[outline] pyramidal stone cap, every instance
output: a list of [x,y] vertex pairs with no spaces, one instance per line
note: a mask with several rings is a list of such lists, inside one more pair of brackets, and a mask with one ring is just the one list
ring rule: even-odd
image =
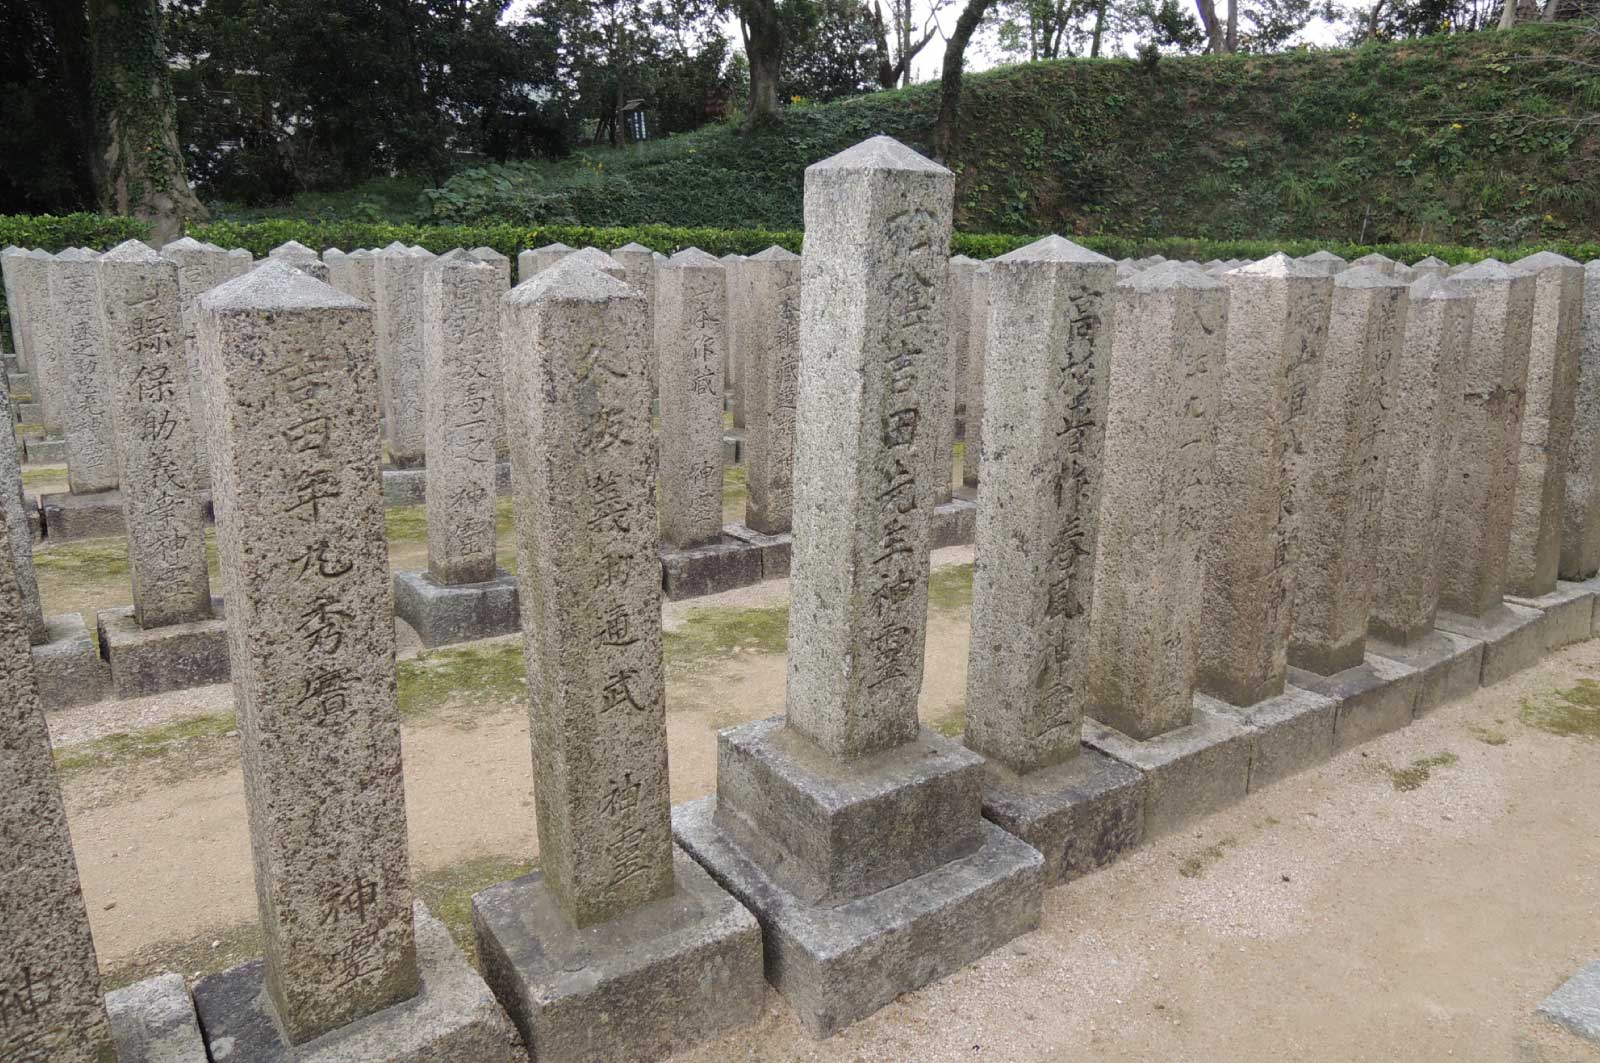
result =
[[1574,260],[1555,252],[1547,251],[1541,251],[1521,258],[1512,264],[1514,268],[1518,268],[1530,272],[1541,272],[1546,269],[1566,267],[1577,267],[1582,265]]
[[1454,278],[1428,272],[1409,284],[1410,301],[1429,300],[1452,300],[1469,299],[1470,295],[1457,284]]
[[943,174],[952,173],[947,168],[927,158],[891,137],[878,135],[861,142],[829,158],[822,160],[807,167],[807,173],[834,170],[848,171],[889,170]]
[[208,245],[186,235],[178,239],[169,242],[160,249],[163,254],[176,251],[182,252],[195,251],[203,251],[211,249]]
[[440,269],[448,267],[474,269],[478,268],[487,269],[491,268],[467,250],[461,248],[457,248],[437,257],[429,264],[428,269]]
[[652,253],[651,249],[644,246],[636,242],[631,242],[613,250],[612,255],[620,252],[637,253]]
[[597,269],[608,270],[624,271],[624,267],[614,258],[604,251],[592,246],[586,246],[563,259],[564,262],[575,260],[581,264],[585,264]]
[[1336,275],[1334,279],[1336,287],[1355,288],[1407,287],[1407,282],[1372,266],[1351,265],[1352,267]]
[[347,257],[353,259],[368,259],[374,257],[378,252],[371,249],[359,248],[348,253]]
[[993,260],[997,263],[1046,262],[1058,262],[1114,265],[1114,260],[1079,245],[1058,235],[1049,235]]
[[534,249],[534,253],[557,253],[555,252],[567,253],[572,252],[574,249],[562,242],[554,242]]
[[1318,267],[1306,258],[1292,258],[1282,252],[1278,252],[1265,258],[1239,266],[1227,271],[1228,275],[1235,275],[1243,277],[1300,278],[1321,278],[1329,276],[1325,270]]
[[26,252],[27,256],[40,259],[54,259],[55,256],[41,249],[31,249]]
[[565,260],[544,270],[513,288],[501,298],[505,305],[516,307],[530,306],[543,298],[566,302],[601,303],[620,297],[643,297],[639,290],[603,271],[581,262],[574,264]]
[[122,242],[100,256],[100,261],[127,262],[151,262],[162,261],[162,256],[153,248],[139,240],[134,239]]
[[1410,265],[1414,269],[1436,269],[1445,267],[1449,264],[1434,256],[1430,255]]
[[1140,292],[1186,289],[1203,290],[1225,288],[1223,282],[1194,267],[1178,262],[1169,261],[1135,273],[1119,281],[1117,288]]
[[199,297],[202,309],[218,313],[271,310],[344,309],[368,309],[367,305],[281,260],[270,260],[251,271],[218,286]]
[[781,262],[798,261],[800,256],[778,245],[773,245],[749,258],[749,261],[760,262],[777,261]]
[[958,254],[950,257],[949,262],[954,265],[972,265],[976,266],[981,264],[979,261],[963,254]]
[[480,260],[487,261],[503,262],[508,261],[508,257],[489,246],[480,246],[470,249],[469,253]]
[[722,261],[695,246],[678,251],[667,260],[666,265],[674,268],[693,267],[704,267],[723,266]]
[[93,261],[99,258],[98,254],[85,248],[77,247],[71,247],[64,250],[55,256],[57,261],[70,262],[76,262]]
[[269,257],[275,258],[288,257],[316,257],[317,253],[305,245],[294,240],[289,240],[269,251]]
[[1521,271],[1491,257],[1482,260],[1454,275],[1453,279],[1471,281],[1499,280],[1520,275]]

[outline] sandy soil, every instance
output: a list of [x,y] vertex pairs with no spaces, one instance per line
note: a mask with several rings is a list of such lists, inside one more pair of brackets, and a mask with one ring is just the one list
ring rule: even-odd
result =
[[[1096,875],[1049,893],[1042,927],[970,968],[901,1000],[825,1044],[808,1041],[775,993],[760,1025],[687,1054],[686,1061],[774,1060],[1317,1061],[1457,1060],[1550,1063],[1600,1060],[1600,1054],[1531,1016],[1536,1002],[1600,952],[1600,743],[1544,733],[1517,721],[1522,701],[1600,674],[1600,639],[1562,652],[1528,673],[1243,802]],[[118,968],[157,946],[235,927],[254,918],[242,785],[232,757],[185,771],[154,763],[72,777],[65,789],[80,867],[103,965]],[[439,714],[405,728],[406,775],[413,859],[419,874],[491,854],[526,859],[535,849],[526,722],[518,706],[498,703]],[[697,798],[714,787],[716,729],[781,712],[786,659],[778,655],[738,651],[668,683],[673,799]],[[226,687],[60,713],[50,721],[58,743],[228,706]],[[935,611],[930,620],[923,716],[945,722],[963,701],[968,633],[965,609]],[[759,607],[785,601],[788,587],[780,582],[665,608],[669,630],[704,606]],[[1454,754],[1411,791],[1397,789],[1391,771],[1442,753]],[[971,560],[969,548],[939,552],[939,565]]]

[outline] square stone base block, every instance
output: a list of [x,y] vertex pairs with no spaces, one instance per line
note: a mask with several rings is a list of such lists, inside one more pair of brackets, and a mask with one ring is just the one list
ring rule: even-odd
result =
[[39,496],[45,536],[53,541],[68,541],[106,537],[125,537],[126,528],[120,491],[109,491],[92,494],[54,493]]
[[1471,617],[1442,610],[1437,615],[1436,626],[1439,630],[1484,642],[1480,685],[1485,686],[1493,685],[1536,663],[1543,655],[1543,632],[1539,623],[1543,615],[1539,610],[1503,602],[1479,617]]
[[872,1014],[898,996],[935,981],[1040,925],[1043,891],[1043,858],[1036,849],[983,821],[984,843],[972,854],[880,892],[831,908],[808,905],[778,886],[746,852],[715,824],[715,796],[675,807],[672,826],[678,842],[724,887],[754,912],[762,927],[767,979],[786,997],[807,1034],[822,1039]]
[[1079,754],[1066,762],[1019,776],[991,762],[985,765],[983,816],[1042,853],[1046,886],[1070,881],[1109,864],[1140,844],[1144,836],[1145,774],[1092,748],[1082,747]]
[[760,1016],[764,994],[760,929],[753,916],[690,858],[674,846],[675,894],[598,925],[577,930],[566,920],[537,872],[479,893],[473,898],[473,920],[485,977],[540,1063],[658,1059],[753,1022]]
[[414,629],[425,647],[434,647],[508,634],[520,629],[519,592],[516,578],[502,571],[492,581],[454,586],[439,585],[427,571],[395,573],[394,577],[395,613]]
[[1416,670],[1422,674],[1414,715],[1424,715],[1445,704],[1467,698],[1480,687],[1484,646],[1481,641],[1448,632],[1435,630],[1403,646],[1369,638],[1367,645],[1369,653],[1389,659]]
[[723,464],[727,466],[742,463],[743,459],[743,441],[742,436],[727,433],[723,438]]
[[1554,592],[1535,598],[1509,596],[1506,600],[1512,604],[1538,609],[1543,613],[1540,623],[1543,634],[1544,653],[1548,654],[1567,645],[1586,640],[1594,635],[1595,590],[1586,583],[1569,583],[1561,580]]
[[[425,468],[386,468],[382,470],[382,481],[386,505],[390,507],[416,506],[425,504]],[[508,460],[500,460],[496,467],[496,494],[504,495],[510,492],[510,465]]]
[[29,495],[23,495],[23,510],[29,526],[31,540],[36,544],[43,540],[43,522],[37,496]]
[[125,699],[227,682],[231,671],[226,627],[220,598],[213,598],[213,619],[148,629],[140,628],[132,606],[99,612],[97,622],[100,655],[109,665],[112,689],[117,698]]
[[105,1002],[118,1063],[208,1063],[206,1047],[198,1025],[193,1000],[182,976],[169,972],[107,994]]
[[767,534],[755,531],[742,524],[724,525],[724,534],[739,541],[748,543],[760,549],[761,557],[762,579],[767,580],[789,577],[792,553],[792,537],[791,533]]
[[418,901],[414,913],[420,988],[416,996],[295,1047],[285,1044],[266,992],[264,961],[255,960],[202,980],[194,988],[195,1007],[212,1061],[236,1063],[526,1063],[528,1058],[515,1029],[481,977],[468,965],[444,926]]
[[1202,694],[1195,694],[1195,703],[1209,711],[1228,716],[1252,731],[1252,751],[1247,790],[1252,792],[1295,774],[1326,762],[1333,755],[1338,703],[1336,699],[1287,683],[1282,693],[1247,707],[1237,707]]
[[1254,737],[1250,729],[1228,715],[1213,711],[1197,700],[1191,724],[1141,742],[1089,718],[1084,720],[1083,743],[1142,771],[1147,777],[1144,834],[1149,840],[1171,833],[1189,822],[1242,800],[1248,789]]
[[687,549],[662,548],[663,591],[668,600],[678,600],[717,593],[759,583],[763,577],[763,548],[725,535],[716,542],[703,546]]
[[1338,704],[1334,733],[1334,752],[1341,752],[1408,725],[1415,718],[1415,709],[1422,686],[1422,672],[1392,659],[1368,653],[1360,665],[1326,676],[1292,667],[1288,671],[1288,679],[1292,684],[1335,700]]
[[969,545],[975,541],[976,518],[977,508],[975,502],[962,498],[955,498],[936,507],[930,530],[930,547],[935,549],[960,545]]
[[29,439],[24,442],[24,460],[31,464],[64,464],[66,460],[65,440],[57,437],[48,439]]
[[47,711],[96,703],[108,696],[109,672],[99,653],[83,617],[75,613],[45,617],[48,641],[31,649],[31,656],[41,702]]
[[1595,961],[1580,971],[1539,1004],[1536,1012],[1600,1049],[1600,961]]

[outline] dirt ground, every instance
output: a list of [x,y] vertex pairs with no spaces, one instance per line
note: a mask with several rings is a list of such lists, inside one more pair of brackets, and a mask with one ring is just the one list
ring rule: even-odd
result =
[[[1532,1015],[1537,1002],[1600,952],[1600,689],[1600,639],[1564,651],[1528,672],[1141,850],[1108,870],[1048,893],[1042,928],[822,1044],[807,1040],[775,992],[759,1025],[683,1055],[683,1060],[803,1060],[1282,1061],[1451,1060],[1559,1063],[1600,1060],[1600,1054]],[[251,955],[255,914],[242,787],[227,687],[68,711],[51,716],[80,870],[103,967],[113,984],[166,965],[193,977]],[[442,696],[407,716],[404,735],[411,844],[415,873],[458,931],[469,893],[517,871],[536,857],[527,728],[522,707],[502,682],[489,697]],[[788,586],[783,581],[666,608],[670,761],[674,801],[692,800],[715,787],[715,731],[782,711],[785,663],[780,644]],[[938,552],[922,708],[927,724],[956,734],[964,697],[971,549]],[[117,579],[75,581],[58,571],[45,580],[48,605],[87,602],[115,593]],[[465,650],[465,662],[515,659],[514,638]],[[397,564],[416,551],[398,545]]]

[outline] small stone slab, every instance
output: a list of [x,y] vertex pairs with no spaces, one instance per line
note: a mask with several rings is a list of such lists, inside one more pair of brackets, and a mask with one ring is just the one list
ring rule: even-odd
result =
[[384,497],[386,506],[394,507],[424,505],[425,499],[426,470],[420,469],[382,469],[382,481]]
[[1143,841],[1146,776],[1140,771],[1087,746],[1067,761],[1020,776],[992,762],[985,766],[983,816],[1042,853],[1046,887],[1068,882],[1113,862]]
[[264,961],[255,960],[202,980],[194,988],[195,1005],[212,1061],[231,1063],[347,1063],[375,1060],[391,1063],[526,1063],[527,1057],[516,1031],[482,979],[467,963],[445,928],[421,902],[414,902],[413,913],[420,987],[415,996],[294,1047],[285,1044],[264,990]]
[[686,549],[663,548],[661,552],[663,591],[668,600],[677,600],[713,594],[759,583],[763,578],[763,548],[725,534],[714,543]]
[[1410,724],[1414,718],[1422,677],[1420,672],[1393,659],[1366,654],[1362,663],[1329,676],[1324,676],[1291,666],[1287,677],[1295,685],[1333,699],[1338,703],[1334,732],[1334,753],[1342,752]]
[[1595,961],[1580,971],[1544,1000],[1537,1008],[1537,1012],[1559,1025],[1571,1033],[1600,1047],[1600,961]]
[[680,849],[674,848],[675,893],[580,931],[565,918],[538,872],[483,890],[473,898],[473,920],[485,976],[539,1063],[600,1060],[654,1060],[757,1020],[764,1002],[760,927],[753,916]]
[[1540,610],[1543,614],[1540,624],[1542,630],[1544,653],[1550,653],[1563,647],[1592,637],[1596,594],[1594,589],[1587,584],[1559,581],[1554,591],[1537,597],[1508,596],[1506,600],[1513,604]]
[[1366,646],[1369,654],[1384,657],[1417,670],[1422,675],[1413,716],[1420,717],[1445,704],[1467,698],[1480,687],[1484,643],[1476,639],[1440,630],[1435,630],[1403,646],[1370,637]]
[[29,439],[24,441],[24,462],[31,464],[63,464],[66,460],[65,441],[59,438]]
[[40,505],[46,536],[53,541],[70,541],[94,538],[126,536],[126,525],[120,491],[107,491],[93,494],[57,493],[40,495]]
[[427,571],[396,573],[394,577],[395,613],[415,630],[424,646],[429,648],[509,634],[520,629],[519,594],[517,578],[501,570],[494,581],[448,586],[437,583]]
[[983,844],[981,822],[983,759],[957,743],[923,728],[916,739],[876,754],[840,763],[777,717],[721,731],[718,735],[718,826],[764,867],[777,885],[804,904],[831,906],[872,894],[971,854]]
[[767,979],[786,997],[806,1033],[821,1040],[868,1016],[898,996],[934,982],[1040,925],[1045,860],[1037,850],[984,821],[982,846],[972,854],[883,891],[833,908],[811,907],[781,888],[715,824],[717,798],[710,797],[674,808],[673,827],[677,841],[725,888],[757,914],[762,926]]
[[1438,613],[1436,624],[1439,630],[1475,639],[1484,643],[1480,685],[1491,686],[1537,663],[1543,655],[1543,632],[1539,623],[1543,615],[1539,610],[1503,602],[1479,617],[1471,617],[1443,610]]
[[1250,729],[1227,714],[1212,711],[1196,699],[1192,723],[1144,741],[1135,740],[1089,717],[1084,720],[1084,743],[1144,772],[1148,778],[1144,830],[1147,841],[1169,834],[1191,821],[1232,805],[1243,798],[1248,790],[1254,735]]
[[1334,735],[1339,703],[1334,698],[1290,684],[1278,695],[1246,708],[1236,707],[1201,694],[1196,695],[1196,704],[1210,711],[1229,716],[1253,731],[1253,743],[1248,788],[1251,792],[1326,762],[1335,753]]
[[112,690],[119,700],[228,682],[231,674],[227,630],[221,598],[212,597],[213,619],[168,625],[146,629],[139,626],[133,606],[101,611],[97,618],[100,654],[109,666]]
[[791,533],[764,534],[741,524],[724,525],[724,535],[754,545],[761,550],[762,580],[768,580],[789,577],[791,564],[793,542]]
[[31,648],[32,662],[41,702],[47,711],[96,703],[108,696],[109,672],[101,658],[83,616],[74,613],[46,617],[47,642]]
[[198,1024],[193,1001],[182,975],[166,973],[109,993],[105,1001],[118,1063],[208,1063],[206,1048]]
[[972,544],[975,540],[977,515],[977,503],[965,499],[955,498],[939,505],[935,509],[930,531],[930,548],[935,549],[953,546]]

